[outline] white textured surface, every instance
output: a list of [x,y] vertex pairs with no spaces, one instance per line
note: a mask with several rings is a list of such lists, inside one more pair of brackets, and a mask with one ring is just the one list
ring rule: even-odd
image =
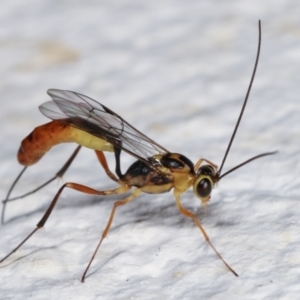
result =
[[[79,281],[107,220],[115,197],[102,198],[92,197],[72,191],[65,191],[44,229],[40,231],[0,267],[0,299],[155,299],[295,299],[299,297],[300,264],[299,133],[299,111],[300,5],[295,1],[147,1],[83,1],[10,1],[1,1],[0,26],[0,92],[1,116],[0,187],[2,200],[20,168],[15,157],[20,141],[35,127],[47,121],[36,108],[48,99],[46,91],[49,87],[74,90],[94,98],[113,109],[140,130],[171,151],[182,153],[195,161],[201,156],[220,164],[243,101],[254,63],[258,36],[257,21],[262,20],[263,36],[261,58],[248,106],[224,170],[264,151],[280,150],[278,155],[261,159],[223,179],[214,192],[206,216],[190,190],[185,196],[182,203],[197,214],[215,246],[241,277],[235,278],[211,250],[194,224],[180,215],[171,194],[144,195],[118,211],[109,236],[104,242],[84,284]],[[6,226],[0,227],[0,255],[4,256],[34,228],[60,184],[54,183],[38,193],[8,206]],[[52,176],[72,152],[74,145],[62,145],[50,152],[40,163],[28,170],[15,191],[15,195],[28,191]],[[108,180],[91,151],[84,150],[64,177],[64,181],[76,181],[102,190],[115,185]],[[123,154],[124,170],[132,160]],[[109,154],[109,160],[113,165],[113,157]]]

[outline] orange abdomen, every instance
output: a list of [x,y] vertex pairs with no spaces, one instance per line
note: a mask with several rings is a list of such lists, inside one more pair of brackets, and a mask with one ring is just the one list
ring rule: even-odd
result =
[[45,124],[35,128],[22,142],[17,155],[19,163],[25,166],[29,166],[39,161],[46,152],[47,152],[54,146],[61,143],[74,142],[80,145],[96,150],[114,152],[113,145],[106,141],[92,135],[86,132],[58,121],[52,121],[52,122]]

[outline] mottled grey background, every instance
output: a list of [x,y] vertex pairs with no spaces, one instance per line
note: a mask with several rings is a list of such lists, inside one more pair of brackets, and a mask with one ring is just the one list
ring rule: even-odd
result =
[[[258,19],[262,20],[262,45],[261,58],[249,103],[224,170],[264,151],[279,150],[279,154],[256,161],[222,180],[214,192],[206,214],[190,190],[183,199],[184,205],[197,214],[215,246],[241,277],[236,278],[228,271],[205,242],[201,234],[192,222],[179,214],[171,193],[158,195],[144,195],[118,211],[109,236],[104,242],[91,268],[85,284],[79,281],[106,223],[113,203],[117,197],[92,197],[69,190],[64,192],[45,229],[39,232],[0,267],[0,299],[75,299],[296,299],[299,294],[300,265],[299,140],[299,111],[300,5],[295,1],[282,0],[270,1],[112,1],[2,1],[0,16],[0,129],[0,189],[2,200],[21,168],[16,161],[16,153],[21,140],[35,127],[48,121],[38,110],[38,106],[48,100],[46,89],[57,88],[77,91],[96,99],[121,115],[134,126],[171,151],[184,154],[195,162],[201,156],[220,164],[244,98],[252,71],[257,47]],[[8,206],[6,225],[0,227],[0,255],[4,256],[34,228],[60,185],[60,181],[51,185],[38,193]],[[74,145],[59,145],[38,164],[30,168],[16,189],[14,195],[33,189],[53,175],[73,151]],[[114,184],[105,175],[91,150],[83,150],[64,178],[100,189],[113,188]],[[123,154],[123,170],[134,160]],[[113,155],[108,155],[109,162],[114,165]]]

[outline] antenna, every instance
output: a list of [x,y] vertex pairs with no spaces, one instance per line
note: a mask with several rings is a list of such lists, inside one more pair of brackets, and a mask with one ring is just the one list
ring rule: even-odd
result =
[[[220,167],[216,175],[217,175],[217,178],[221,179],[220,175],[225,162],[228,154],[230,150],[231,146],[236,134],[238,128],[245,109],[249,96],[252,86],[256,72],[259,58],[260,54],[261,44],[261,22],[260,19],[258,23],[259,31],[258,48],[254,68],[250,82],[243,105],[239,117],[232,135],[226,151],[222,162]],[[255,159],[254,157],[252,160]]]

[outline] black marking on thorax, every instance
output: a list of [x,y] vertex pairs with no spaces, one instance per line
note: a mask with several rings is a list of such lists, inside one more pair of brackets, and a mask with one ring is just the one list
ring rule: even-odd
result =
[[153,171],[147,164],[139,160],[138,160],[132,164],[128,169],[125,175],[126,176],[136,177],[141,175],[142,176],[146,176],[152,171]]
[[173,171],[183,171],[183,169],[187,169],[188,172],[193,173],[194,173],[194,166],[192,162],[186,157],[180,154],[174,153],[167,153],[162,157],[161,162],[164,167],[168,168]]
[[164,185],[173,182],[173,177],[171,173],[166,173],[166,174],[158,171],[150,167],[149,165],[142,161],[138,160],[131,165],[121,179],[125,181],[128,185],[139,187],[142,187],[150,184],[155,185]]

